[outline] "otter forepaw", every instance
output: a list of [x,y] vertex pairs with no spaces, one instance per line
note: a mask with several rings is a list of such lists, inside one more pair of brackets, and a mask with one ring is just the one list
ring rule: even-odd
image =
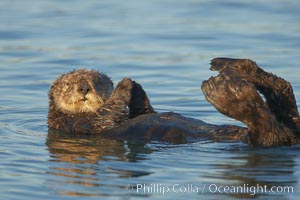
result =
[[140,84],[134,81],[133,82],[134,86],[133,84],[132,97],[129,106],[129,110],[130,118],[133,118],[139,115],[153,113],[155,112],[151,105],[146,93]]
[[120,101],[127,105],[129,104],[132,94],[133,85],[133,81],[129,78],[125,78],[121,80],[113,91],[113,92],[109,100],[115,102],[120,102]]

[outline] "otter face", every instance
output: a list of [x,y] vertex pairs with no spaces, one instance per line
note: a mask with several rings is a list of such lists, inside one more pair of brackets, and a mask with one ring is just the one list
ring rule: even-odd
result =
[[113,88],[113,84],[109,77],[104,74],[98,72],[93,70],[79,69],[80,70],[75,70],[66,74],[63,74],[52,84],[49,95],[50,101],[50,109],[62,112],[66,114],[73,114],[85,112],[96,112],[97,109],[101,107],[110,96],[112,92]]

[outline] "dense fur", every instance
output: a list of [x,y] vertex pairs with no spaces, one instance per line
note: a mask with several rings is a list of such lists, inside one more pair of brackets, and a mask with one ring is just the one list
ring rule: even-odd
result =
[[[107,129],[115,127],[133,116],[140,114],[153,113],[154,111],[150,104],[149,100],[141,86],[127,77],[118,83],[117,87],[113,90],[113,84],[109,77],[102,73],[93,70],[79,69],[59,76],[55,82],[51,86],[49,94],[49,101],[48,124],[49,128],[58,130],[69,133],[90,133],[95,134]],[[131,102],[141,101],[135,107]],[[140,96],[135,96],[136,92]]]
[[200,120],[187,118],[175,113],[155,113],[145,92],[139,84],[126,77],[113,89],[111,80],[105,75],[96,71],[80,69],[61,75],[52,85],[49,94],[50,101],[48,119],[48,128],[75,134],[89,133],[94,134],[100,134],[106,137],[120,139],[161,140],[174,143],[181,143],[191,141],[200,138],[209,138],[219,140],[229,139],[234,140],[247,140],[252,146],[267,147],[298,144],[299,140],[300,119],[291,84],[283,79],[265,71],[258,67],[255,62],[247,59],[216,58],[211,61],[211,70],[219,70],[219,75],[203,82],[201,88],[207,100],[220,112],[244,123],[248,128],[233,126],[219,126],[206,123]]
[[80,69],[80,70],[73,71],[66,74],[63,74],[52,84],[49,95],[50,101],[50,110],[57,111],[67,114],[71,114],[91,112],[96,112],[105,102],[110,96],[112,92],[113,88],[113,84],[110,79],[106,75],[93,70]]

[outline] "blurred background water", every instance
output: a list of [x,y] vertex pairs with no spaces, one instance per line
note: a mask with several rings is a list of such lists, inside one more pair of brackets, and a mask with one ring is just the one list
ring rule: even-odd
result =
[[[116,0],[109,1],[57,0],[2,0],[0,4],[0,187],[1,199],[139,199],[143,198],[156,199],[230,199],[245,198],[268,199],[299,199],[300,195],[299,152],[300,146],[265,149],[256,149],[239,142],[200,141],[192,144],[172,145],[155,142],[148,144],[127,141],[97,140],[90,138],[75,138],[48,136],[47,119],[49,86],[60,73],[79,68],[91,68],[107,73],[116,83],[125,76],[131,77],[143,85],[158,112],[171,111],[217,124],[242,124],[220,114],[205,100],[200,88],[201,82],[215,73],[209,71],[209,61],[215,57],[227,57],[250,58],[254,60],[265,69],[283,77],[292,83],[298,103],[300,99],[300,56],[300,2],[296,0],[259,0],[247,1],[227,0],[223,1],[211,0],[188,0],[184,1],[166,0],[141,1],[135,0],[124,1]],[[242,194],[211,193],[208,189],[209,184],[243,186],[265,185],[269,189],[273,186],[293,186],[293,192],[287,192],[250,195]],[[160,192],[137,192],[137,184],[172,186],[176,184],[186,187],[191,184],[202,189],[205,184],[204,191],[169,192],[164,195]]]

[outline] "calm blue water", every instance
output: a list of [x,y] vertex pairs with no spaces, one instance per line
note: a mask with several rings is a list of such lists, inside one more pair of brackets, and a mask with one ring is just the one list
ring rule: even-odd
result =
[[[246,198],[267,199],[300,199],[300,169],[299,146],[268,149],[254,149],[240,142],[229,142],[201,141],[193,144],[175,145],[156,143],[145,144],[123,141],[103,140],[99,141],[92,138],[73,138],[48,136],[46,121],[48,106],[47,94],[51,83],[60,73],[81,67],[92,68],[107,73],[116,83],[125,76],[131,77],[141,83],[147,91],[152,103],[158,112],[173,111],[212,123],[221,124],[227,123],[240,125],[240,123],[221,115],[206,101],[200,90],[200,83],[215,73],[209,71],[209,60],[217,56],[247,58],[251,58],[266,69],[283,77],[292,83],[296,97],[300,103],[300,34],[300,0],[266,0],[240,1],[188,0],[184,1],[168,0],[141,1],[135,0],[92,1],[75,0],[71,1],[47,0],[2,0],[0,4],[0,191],[0,199],[139,199],[143,198],[156,199],[230,199]],[[248,194],[219,192],[215,191],[215,185],[248,187]],[[270,189],[275,186],[280,192],[250,195],[254,190],[249,187],[258,185]],[[293,187],[293,192],[283,191],[284,186]],[[145,184],[148,188],[140,189]],[[168,187],[170,191],[163,193]]]

